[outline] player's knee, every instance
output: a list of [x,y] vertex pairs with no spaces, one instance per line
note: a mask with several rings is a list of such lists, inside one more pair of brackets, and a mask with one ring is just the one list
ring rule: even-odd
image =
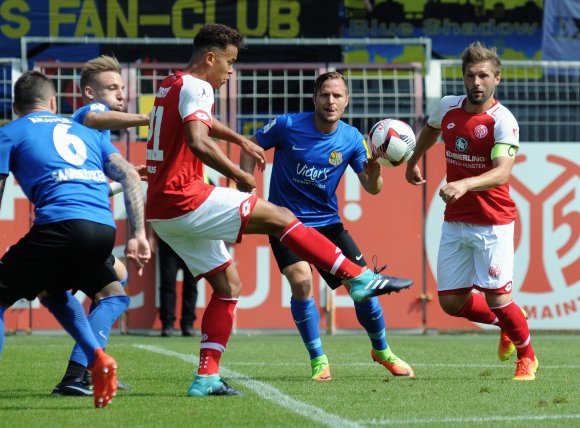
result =
[[279,207],[280,211],[280,218],[282,219],[289,224],[295,220],[296,220],[296,216],[289,209],[285,207]]
[[459,301],[455,299],[447,298],[450,296],[440,296],[439,299],[440,306],[443,310],[446,313],[453,316],[457,315],[461,310],[463,306],[464,302]]
[[291,223],[296,220],[296,216],[288,209],[284,207],[273,205],[273,212],[271,218],[271,222],[282,231],[286,227]]
[[98,301],[101,299],[112,296],[126,296],[126,293],[123,287],[119,281],[115,281],[110,283],[104,287],[94,296],[94,300]]
[[312,286],[311,281],[307,279],[304,279],[291,283],[292,297],[298,300],[305,300],[309,299],[312,295]]
[[127,275],[128,277],[128,272],[126,267],[119,259],[115,258],[115,261],[113,266],[116,275],[119,280],[119,281],[123,282],[123,280],[127,281],[126,280]]
[[241,295],[242,285],[241,281],[230,281],[229,285],[231,298],[232,297],[237,298]]

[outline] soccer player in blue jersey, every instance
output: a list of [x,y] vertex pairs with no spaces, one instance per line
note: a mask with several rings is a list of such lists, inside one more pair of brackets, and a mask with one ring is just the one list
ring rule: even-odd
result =
[[[316,79],[313,96],[314,112],[281,115],[259,130],[252,139],[266,150],[274,148],[275,152],[268,200],[274,204],[288,208],[306,225],[315,228],[341,249],[346,257],[361,266],[366,266],[366,261],[353,239],[344,228],[339,216],[336,189],[347,167],[351,167],[357,174],[363,188],[369,193],[375,195],[381,191],[383,183],[380,173],[380,165],[372,158],[364,138],[358,130],[341,120],[349,100],[348,82],[344,76],[337,72],[329,72],[321,75]],[[291,309],[294,320],[311,358],[312,379],[318,381],[332,380],[328,360],[323,349],[319,332],[319,315],[312,293],[312,273],[310,264],[292,251],[275,237],[269,236],[271,248],[281,271],[289,281],[292,290]],[[387,342],[383,312],[377,297],[366,300],[354,302],[357,318],[367,332],[372,344],[371,356],[396,376],[415,377],[412,368],[393,353]],[[338,288],[342,282],[336,276],[317,268],[321,275],[332,289]],[[245,171],[254,172],[255,161],[242,153],[241,166]]]
[[132,235],[126,245],[126,255],[141,269],[150,257],[149,245],[145,235],[142,194],[139,175],[110,142],[99,134],[70,120],[56,115],[56,95],[53,83],[44,74],[35,71],[24,73],[15,84],[13,109],[20,118],[0,129],[0,203],[7,175],[11,172],[35,207],[35,219],[32,229],[5,253],[0,264],[0,347],[4,338],[3,312],[21,298],[31,300],[38,297],[82,348],[93,376],[95,406],[103,407],[110,403],[117,390],[116,361],[104,352],[91,329],[82,307],[68,290],[83,283],[86,278],[109,277],[110,282],[116,280],[104,263],[112,250],[115,238],[115,225],[110,208],[107,177],[120,182],[124,190],[126,207]]
[[[144,114],[125,113],[125,87],[121,74],[121,68],[116,58],[103,55],[87,62],[82,68],[80,82],[84,105],[73,113],[72,120],[91,128],[97,129],[103,137],[110,141],[111,129],[122,129],[134,126],[145,126],[149,124],[149,116]],[[108,278],[94,277],[83,284],[83,290],[93,301],[89,310],[89,322],[101,346],[105,348],[112,326],[129,305],[129,299],[124,290],[128,277],[127,268],[112,253],[106,261],[107,266],[115,275],[115,280],[111,283]],[[53,388],[52,395],[89,396],[93,395],[91,378],[86,358],[79,345],[75,344],[65,373],[60,383]],[[123,190],[119,183],[113,182],[110,186],[110,195]],[[118,382],[118,389],[129,389],[122,382]]]

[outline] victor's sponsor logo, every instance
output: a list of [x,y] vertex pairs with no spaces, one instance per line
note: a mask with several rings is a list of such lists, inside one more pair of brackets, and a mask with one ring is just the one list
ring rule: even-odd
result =
[[323,181],[327,180],[328,176],[329,169],[327,168],[319,169],[315,167],[304,164],[297,164],[297,175],[303,178],[314,181]]

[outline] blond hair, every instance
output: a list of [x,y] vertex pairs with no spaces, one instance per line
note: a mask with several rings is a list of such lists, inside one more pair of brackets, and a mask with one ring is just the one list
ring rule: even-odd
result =
[[121,67],[118,61],[115,57],[104,55],[102,55],[86,62],[81,71],[80,86],[82,90],[87,86],[91,86],[95,85],[99,75],[104,72],[111,71],[121,74]]
[[470,44],[464,51],[462,55],[462,71],[463,75],[468,64],[486,62],[490,62],[493,68],[495,76],[500,75],[501,73],[501,61],[498,55],[495,47],[487,47],[479,41],[477,41]]

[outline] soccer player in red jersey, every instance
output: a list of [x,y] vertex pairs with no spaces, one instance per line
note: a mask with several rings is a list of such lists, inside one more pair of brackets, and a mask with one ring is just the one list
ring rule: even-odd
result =
[[200,29],[193,41],[193,53],[184,70],[174,72],[163,81],[157,93],[151,117],[147,154],[148,187],[146,209],[146,217],[156,232],[184,261],[195,278],[205,277],[214,291],[202,318],[200,362],[196,376],[188,391],[189,396],[226,395],[240,395],[238,391],[227,385],[219,376],[219,362],[231,334],[235,308],[241,289],[241,282],[224,242],[241,242],[242,234],[266,234],[274,236],[303,259],[341,278],[356,302],[411,286],[413,281],[383,276],[356,264],[346,258],[338,247],[314,229],[305,226],[288,210],[265,201],[252,194],[229,188],[215,187],[204,182],[203,165],[207,165],[246,188],[254,189],[256,185],[253,175],[243,171],[226,156],[212,138],[224,140],[240,146],[243,152],[256,159],[261,170],[265,167],[265,157],[263,149],[248,139],[228,128],[213,116],[215,90],[227,82],[244,38],[238,31],[221,24],[207,24]]
[[[437,265],[437,275],[439,302],[444,311],[453,316],[466,318],[474,322],[497,325],[502,329],[498,351],[499,359],[506,360],[516,349],[518,360],[514,380],[534,380],[538,362],[532,347],[530,333],[525,314],[515,302],[512,293],[514,254],[514,223],[517,213],[515,204],[510,196],[508,182],[519,146],[518,124],[512,113],[495,98],[495,90],[501,79],[501,62],[495,48],[489,48],[476,41],[467,47],[462,56],[463,79],[466,90],[466,95],[443,97],[420,134],[415,151],[407,163],[406,180],[413,185],[425,184],[418,162],[442,134],[445,147],[447,182],[438,192],[446,205]],[[482,293],[473,293],[474,288]]]

